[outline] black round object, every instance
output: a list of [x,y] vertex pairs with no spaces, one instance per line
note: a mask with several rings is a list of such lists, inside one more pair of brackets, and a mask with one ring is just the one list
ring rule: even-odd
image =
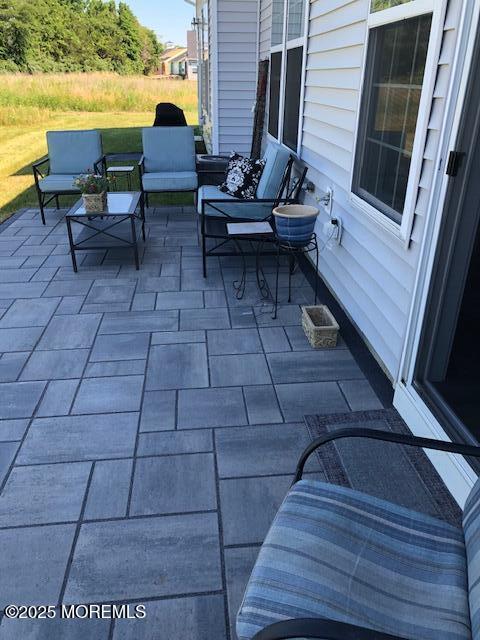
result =
[[182,109],[171,103],[159,103],[156,107],[156,111],[155,120],[153,126],[187,126],[186,118]]

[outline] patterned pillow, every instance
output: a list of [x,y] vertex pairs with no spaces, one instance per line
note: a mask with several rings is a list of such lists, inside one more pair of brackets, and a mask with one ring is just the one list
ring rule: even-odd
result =
[[219,188],[221,191],[238,198],[248,200],[254,199],[257,189],[265,164],[265,160],[253,160],[236,153],[232,153],[228,163],[223,184]]

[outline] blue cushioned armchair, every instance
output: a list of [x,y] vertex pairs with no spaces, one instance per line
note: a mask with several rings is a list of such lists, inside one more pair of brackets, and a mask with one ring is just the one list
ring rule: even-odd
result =
[[75,131],[49,131],[46,135],[47,139],[48,155],[35,163],[32,168],[34,176],[42,222],[45,225],[45,208],[54,198],[59,209],[59,196],[77,194],[81,193],[74,183],[77,177],[90,171],[101,172],[105,170],[105,164],[102,147],[100,131],[92,130]]
[[[272,216],[272,209],[281,203],[285,204],[298,202],[299,195],[307,172],[306,167],[297,181],[291,184],[294,159],[287,149],[275,143],[269,143],[264,154],[265,166],[257,190],[255,200],[242,200],[223,192],[215,185],[203,185],[198,190],[198,210],[202,240],[203,272],[206,278],[206,257],[211,256],[219,256],[232,255],[233,252],[226,249],[228,238],[226,227],[227,222],[256,221],[266,220]],[[207,248],[207,239],[213,241],[213,246]]]
[[192,127],[151,127],[142,129],[143,155],[139,163],[140,181],[147,205],[148,207],[148,194],[155,193],[178,192],[191,192],[196,193],[198,182],[196,167],[194,132]]
[[303,453],[291,488],[280,508],[260,551],[237,616],[237,635],[240,640],[283,640],[289,638],[315,638],[327,640],[478,640],[480,636],[480,479],[474,486],[464,508],[462,528],[456,527],[440,520],[348,488],[302,478],[305,463],[313,451],[330,441],[347,437],[375,439],[471,456],[480,457],[480,448],[371,429],[338,429],[314,441]]

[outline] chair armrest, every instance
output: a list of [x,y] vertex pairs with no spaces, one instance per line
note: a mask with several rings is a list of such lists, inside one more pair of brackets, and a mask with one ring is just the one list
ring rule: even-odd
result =
[[106,155],[104,154],[94,162],[94,164],[93,168],[95,173],[100,173],[105,174],[106,172]]
[[[219,206],[223,204],[234,205],[241,205],[266,204],[270,204],[276,207],[280,201],[285,204],[292,204],[296,202],[295,200],[285,198],[279,200],[278,198],[245,200],[241,199],[213,198],[201,199],[201,208],[202,230],[204,232],[205,218],[205,207],[209,206],[219,214],[219,218],[221,216],[228,219],[235,220],[237,219],[221,210]],[[269,218],[272,214],[270,213],[265,219]]]
[[223,203],[234,204],[246,204],[269,203],[277,203],[279,200],[288,204],[292,204],[296,202],[294,199],[283,198],[257,199],[251,199],[247,200],[241,199],[215,198],[210,198],[206,199],[202,199],[202,203],[207,204]]
[[271,624],[260,631],[254,636],[253,640],[283,640],[303,638],[309,639],[332,640],[406,640],[396,636],[336,621],[320,618],[306,618],[304,619],[295,619],[283,621]]
[[199,174],[206,175],[219,174],[223,175],[225,174],[225,170],[217,169],[218,170],[212,169],[199,169],[197,164],[196,173]]
[[[38,190],[39,178],[43,179],[45,174],[41,171],[40,167],[50,162],[49,156],[48,155],[38,160],[32,164],[32,169],[36,186]],[[47,172],[48,175],[48,169]]]
[[45,156],[34,163],[32,164],[32,168],[37,168],[43,164],[49,162],[49,155]]
[[145,172],[145,165],[144,167],[145,158],[143,153],[138,162],[138,169],[139,173],[140,183],[142,182],[141,178]]
[[480,446],[468,445],[409,435],[373,429],[363,428],[349,428],[339,429],[318,438],[313,441],[304,451],[301,456],[297,465],[295,476],[292,484],[298,482],[302,477],[305,465],[310,455],[318,448],[327,443],[338,439],[354,437],[359,438],[366,438],[405,445],[442,451],[467,456],[480,457]]

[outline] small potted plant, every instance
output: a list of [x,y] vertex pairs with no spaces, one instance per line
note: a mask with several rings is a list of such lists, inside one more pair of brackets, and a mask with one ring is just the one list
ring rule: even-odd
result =
[[100,174],[96,174],[92,172],[88,172],[87,174],[79,176],[74,182],[82,194],[85,210],[87,213],[102,212],[107,210],[107,195],[110,179]]

